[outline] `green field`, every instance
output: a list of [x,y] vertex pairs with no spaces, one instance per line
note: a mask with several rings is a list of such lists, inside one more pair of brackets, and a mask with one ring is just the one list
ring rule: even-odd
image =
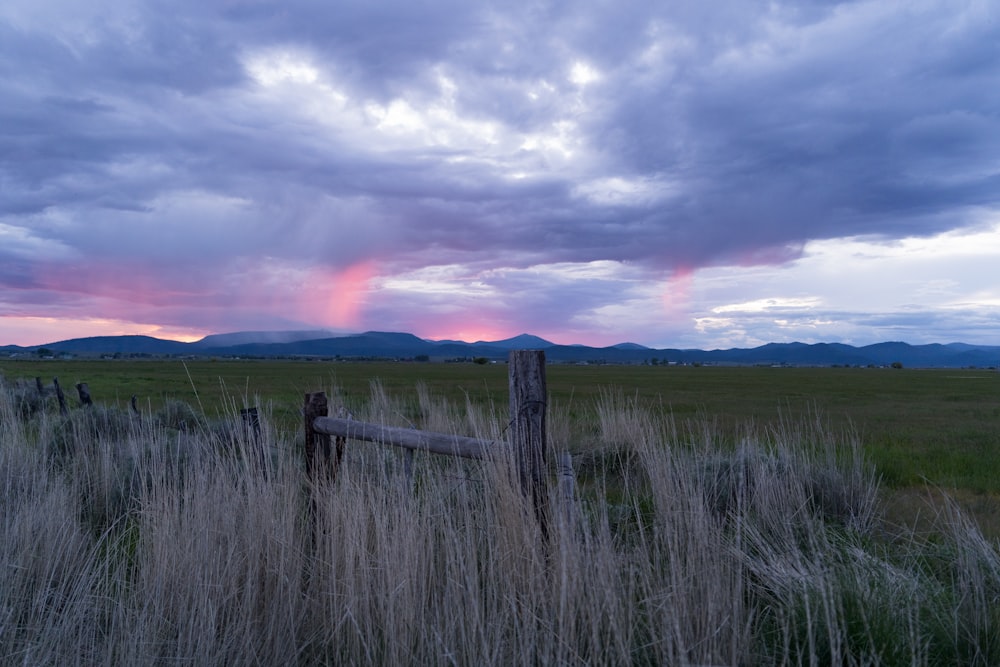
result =
[[[600,366],[548,365],[547,374],[552,413],[562,414],[570,425],[563,446],[571,450],[585,448],[594,423],[597,403],[615,393],[672,415],[679,429],[711,427],[734,438],[749,427],[766,428],[817,420],[835,431],[856,431],[887,486],[897,489],[927,483],[977,494],[1000,494],[1000,372],[977,370],[918,370],[912,369]],[[477,405],[493,404],[499,413],[507,409],[507,368],[504,364],[379,363],[201,360],[124,361],[2,360],[0,372],[9,379],[41,377],[47,385],[57,376],[72,404],[76,402],[75,382],[87,382],[95,402],[125,406],[134,393],[143,409],[157,410],[168,400],[185,401],[209,417],[252,405],[265,407],[282,428],[297,429],[304,392],[328,391],[352,409],[368,401],[371,383],[376,379],[390,396],[406,397],[422,382],[431,395],[463,405],[467,399]]]

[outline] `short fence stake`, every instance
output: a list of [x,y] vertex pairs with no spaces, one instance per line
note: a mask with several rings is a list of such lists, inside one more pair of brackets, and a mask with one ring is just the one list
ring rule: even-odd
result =
[[243,424],[249,435],[251,435],[255,440],[259,440],[261,435],[261,426],[257,407],[251,407],[249,408],[242,408],[240,412]]
[[81,406],[92,406],[93,402],[89,392],[88,383],[82,382],[75,385],[78,392]]
[[258,407],[240,408],[240,413],[243,426],[243,434],[246,439],[246,454],[250,460],[255,459],[261,471],[268,471],[266,448],[262,438],[262,431]]

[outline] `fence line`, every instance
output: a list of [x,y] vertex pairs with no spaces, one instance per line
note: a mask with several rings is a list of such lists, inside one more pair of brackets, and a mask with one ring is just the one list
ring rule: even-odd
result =
[[[310,481],[315,483],[318,469],[328,479],[334,479],[342,459],[346,439],[367,441],[438,454],[480,459],[488,455],[490,451],[504,443],[454,435],[412,429],[392,427],[328,416],[328,401],[324,392],[305,393],[304,418],[306,470]],[[510,420],[510,445],[516,462],[521,489],[526,499],[530,499],[543,534],[548,535],[548,496],[545,483],[545,467],[547,452],[545,417],[546,405],[545,352],[534,350],[514,350],[509,354]],[[330,444],[331,435],[337,438],[335,453]]]

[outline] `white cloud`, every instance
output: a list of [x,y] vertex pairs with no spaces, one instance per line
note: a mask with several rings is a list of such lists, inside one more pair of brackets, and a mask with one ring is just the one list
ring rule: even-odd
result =
[[424,295],[441,295],[454,298],[478,297],[494,297],[499,296],[491,285],[481,276],[470,274],[468,268],[460,265],[448,265],[444,266],[430,266],[387,277],[380,278],[377,282],[377,289],[396,293],[398,298],[418,297]]
[[977,322],[1000,307],[1000,288],[995,287],[996,266],[1000,256],[1000,224],[969,230],[956,230],[924,238],[909,237],[897,240],[853,238],[808,242],[800,259],[788,265],[753,267],[719,267],[695,271],[691,277],[693,298],[687,304],[690,325],[684,341],[702,340],[718,346],[780,341],[873,343],[889,338],[920,342],[951,342],[995,343],[995,336],[980,331]]
[[320,80],[320,71],[308,56],[296,54],[291,51],[279,49],[272,49],[265,52],[251,54],[246,57],[245,65],[250,75],[262,86],[270,87],[285,83],[310,85],[315,84]]
[[585,87],[601,80],[602,76],[600,72],[592,66],[584,62],[578,61],[573,63],[569,77],[569,80],[574,84],[580,87]]
[[594,204],[605,206],[650,206],[664,201],[680,194],[677,184],[666,179],[658,177],[629,178],[617,176],[610,176],[589,181],[574,187],[572,191],[573,195],[585,199]]
[[812,309],[821,304],[821,299],[817,297],[768,297],[735,304],[729,304],[712,308],[711,312],[718,314],[725,313],[763,313],[773,311]]

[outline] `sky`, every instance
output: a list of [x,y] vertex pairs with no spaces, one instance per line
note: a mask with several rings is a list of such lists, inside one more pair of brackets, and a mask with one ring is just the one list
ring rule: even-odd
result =
[[496,340],[528,332],[558,343],[714,349],[786,342],[1000,344],[1000,8],[996,0],[650,1],[287,0],[5,0],[0,6],[0,344],[36,345],[81,336],[137,334],[192,341],[212,333],[254,330],[402,331],[433,339]]

